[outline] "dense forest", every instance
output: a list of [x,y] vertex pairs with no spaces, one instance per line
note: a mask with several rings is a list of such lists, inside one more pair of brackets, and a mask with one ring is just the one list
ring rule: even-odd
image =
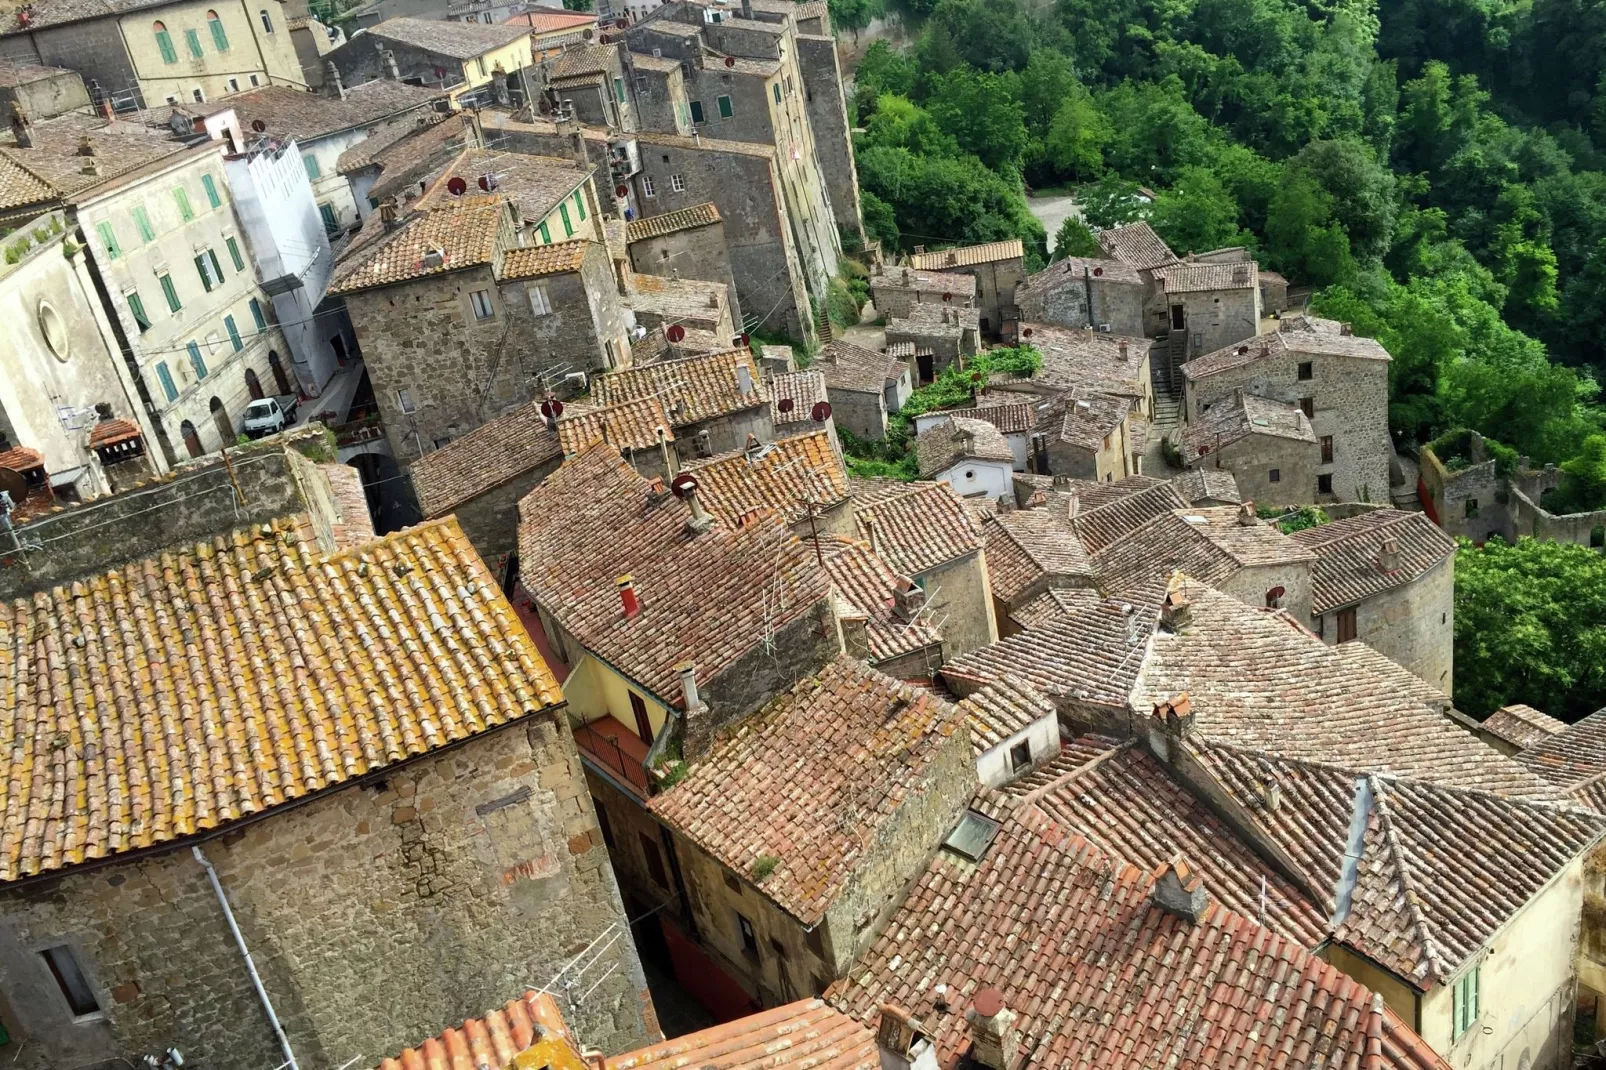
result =
[[[1311,307],[1381,340],[1392,354],[1390,423],[1402,453],[1454,427],[1471,427],[1538,463],[1564,464],[1570,509],[1606,506],[1606,411],[1597,398],[1598,339],[1606,327],[1606,7],[1577,0],[1384,0],[890,0],[915,34],[905,49],[873,43],[858,66],[853,100],[857,157],[868,230],[891,248],[952,244],[1020,235],[1041,261],[1051,243],[1027,210],[1024,190],[1074,189],[1089,221],[1102,227],[1143,215],[1179,251],[1248,244],[1262,264],[1316,290]],[[1476,713],[1528,693],[1521,679],[1480,683]],[[831,0],[839,28],[862,28],[881,0]],[[1091,251],[1091,234],[1073,220],[1055,237],[1058,255]],[[1606,700],[1606,682],[1587,701]]]

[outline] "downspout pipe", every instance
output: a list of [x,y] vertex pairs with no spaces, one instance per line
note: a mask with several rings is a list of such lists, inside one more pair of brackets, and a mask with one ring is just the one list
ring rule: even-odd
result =
[[234,915],[215,869],[203,852],[200,845],[193,845],[192,850],[195,858],[205,870],[229,928],[243,958],[253,986],[280,1045],[288,1070],[299,1070],[298,1063],[258,972],[244,938],[236,922]]

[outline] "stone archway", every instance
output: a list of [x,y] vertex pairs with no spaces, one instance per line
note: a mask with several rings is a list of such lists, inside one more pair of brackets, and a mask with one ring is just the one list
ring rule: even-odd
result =
[[268,356],[269,364],[277,386],[279,394],[283,395],[291,393],[290,383],[280,357],[276,351],[270,350]]
[[194,458],[203,456],[205,451],[193,422],[186,420],[181,423],[181,436],[190,457]]
[[231,421],[223,404],[217,396],[213,396],[210,400],[209,406],[224,448],[235,443],[236,437]]
[[254,370],[247,368],[244,374],[245,381],[249,395],[253,401],[263,399],[265,394],[259,379]]

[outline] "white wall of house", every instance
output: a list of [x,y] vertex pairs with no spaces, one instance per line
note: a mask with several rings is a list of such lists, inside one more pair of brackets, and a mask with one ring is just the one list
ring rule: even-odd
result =
[[[1049,714],[981,754],[976,761],[978,779],[987,787],[998,787],[1022,775],[1030,767],[1035,767],[1050,760],[1059,753],[1061,744],[1057,715]],[[1018,768],[1011,752],[1022,744],[1027,744],[1030,754],[1026,766]]]
[[965,497],[985,495],[994,498],[1001,498],[1012,493],[1012,464],[1007,462],[973,459],[965,459],[935,474],[934,479],[947,481],[957,493]]

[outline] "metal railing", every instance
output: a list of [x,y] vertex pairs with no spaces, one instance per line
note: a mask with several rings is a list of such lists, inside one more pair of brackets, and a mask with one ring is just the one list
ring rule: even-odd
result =
[[589,757],[620,778],[644,797],[648,794],[648,784],[645,767],[640,760],[634,758],[618,745],[621,736],[618,731],[598,730],[591,722],[575,726],[574,735],[578,746],[585,757]]

